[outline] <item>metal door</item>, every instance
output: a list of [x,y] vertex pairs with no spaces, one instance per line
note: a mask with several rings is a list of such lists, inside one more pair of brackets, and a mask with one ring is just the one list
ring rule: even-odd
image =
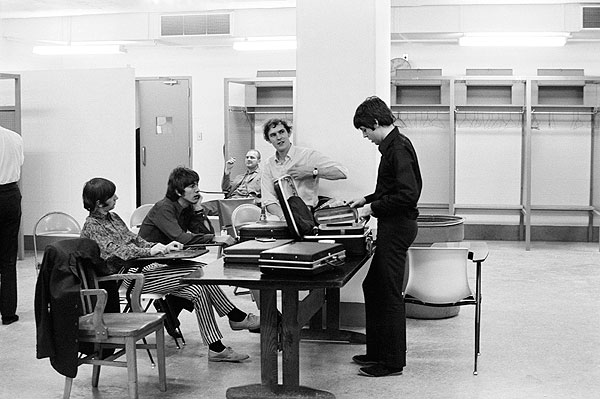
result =
[[138,128],[136,133],[137,153],[137,205],[157,202],[165,195],[169,173],[174,167],[182,165],[190,167],[192,163],[191,154],[191,77],[178,78],[160,78],[136,79],[136,89],[138,105]]

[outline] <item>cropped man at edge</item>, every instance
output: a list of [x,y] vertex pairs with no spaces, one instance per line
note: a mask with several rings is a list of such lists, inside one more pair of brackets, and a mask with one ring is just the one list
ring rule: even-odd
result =
[[175,240],[185,245],[215,243],[221,243],[225,245],[231,245],[235,243],[233,237],[227,235],[217,236],[201,204],[202,197],[198,188],[199,176],[195,171],[184,167],[177,167],[170,173],[166,196],[155,204],[151,209],[140,226],[139,235],[146,240],[154,242],[167,243]]
[[371,377],[378,377],[401,374],[406,364],[406,319],[404,299],[402,293],[406,257],[408,249],[417,235],[417,217],[419,213],[417,207],[422,187],[422,180],[416,152],[410,140],[394,126],[395,117],[385,102],[377,97],[368,97],[356,110],[353,121],[355,128],[360,130],[363,136],[378,146],[381,156],[375,190],[372,194],[350,201],[351,206],[359,209],[361,216],[371,215],[378,219],[377,243],[371,265],[362,285],[364,295],[366,323],[366,354],[353,356],[353,361],[365,367],[360,368],[360,374]]
[[263,169],[263,175],[261,181],[262,202],[269,213],[283,219],[283,212],[277,199],[274,187],[274,181],[285,174],[292,176],[299,195],[308,206],[314,209],[318,203],[318,192],[320,179],[335,180],[347,178],[348,172],[347,168],[315,150],[307,148],[294,146],[290,140],[292,128],[284,119],[270,119],[263,125],[263,135],[265,140],[273,145],[276,153],[268,159]]
[[23,140],[19,134],[0,126],[0,311],[3,325],[8,325],[18,321],[20,317],[16,314],[17,306],[17,273],[16,268],[18,248],[18,235],[21,218],[21,194],[18,184],[24,159]]

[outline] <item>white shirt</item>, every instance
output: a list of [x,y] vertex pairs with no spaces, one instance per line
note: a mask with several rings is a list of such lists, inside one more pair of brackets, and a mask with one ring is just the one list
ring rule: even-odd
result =
[[[320,169],[335,167],[347,176],[348,172],[346,167],[315,150],[291,145],[286,157],[282,160],[278,160],[276,154],[269,158],[263,168],[263,174],[261,184],[262,203],[266,206],[274,203],[279,205],[274,188],[274,181],[278,178],[288,173],[288,170],[293,166],[300,165],[304,165]],[[294,180],[299,195],[306,204],[310,206],[316,206],[318,201],[318,189],[320,176],[314,179],[313,178]]]
[[20,135],[10,130],[0,126],[0,185],[16,182],[20,179],[21,166],[23,165],[24,160],[23,145],[23,141]]

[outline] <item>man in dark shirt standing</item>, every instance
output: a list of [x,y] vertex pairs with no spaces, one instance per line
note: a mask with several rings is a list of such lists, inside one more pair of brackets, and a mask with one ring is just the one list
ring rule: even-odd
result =
[[409,139],[394,126],[395,117],[385,102],[377,97],[368,97],[356,110],[353,121],[355,128],[359,129],[365,137],[377,145],[381,155],[375,192],[369,195],[351,201],[350,206],[360,209],[361,216],[370,215],[378,219],[376,250],[369,271],[362,284],[364,293],[366,322],[366,355],[354,355],[353,361],[365,367],[360,368],[360,374],[372,377],[378,377],[401,374],[406,362],[406,320],[405,307],[402,291],[407,251],[417,235],[417,204],[421,193],[422,181],[416,153]]

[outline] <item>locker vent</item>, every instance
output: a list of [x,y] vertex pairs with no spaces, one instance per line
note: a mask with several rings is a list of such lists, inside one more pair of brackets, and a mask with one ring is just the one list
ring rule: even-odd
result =
[[600,7],[582,7],[582,29],[600,29]]
[[199,14],[193,15],[188,14],[184,15],[167,15],[161,16],[161,36],[197,36],[220,35],[227,35],[231,34],[230,27],[230,14]]

